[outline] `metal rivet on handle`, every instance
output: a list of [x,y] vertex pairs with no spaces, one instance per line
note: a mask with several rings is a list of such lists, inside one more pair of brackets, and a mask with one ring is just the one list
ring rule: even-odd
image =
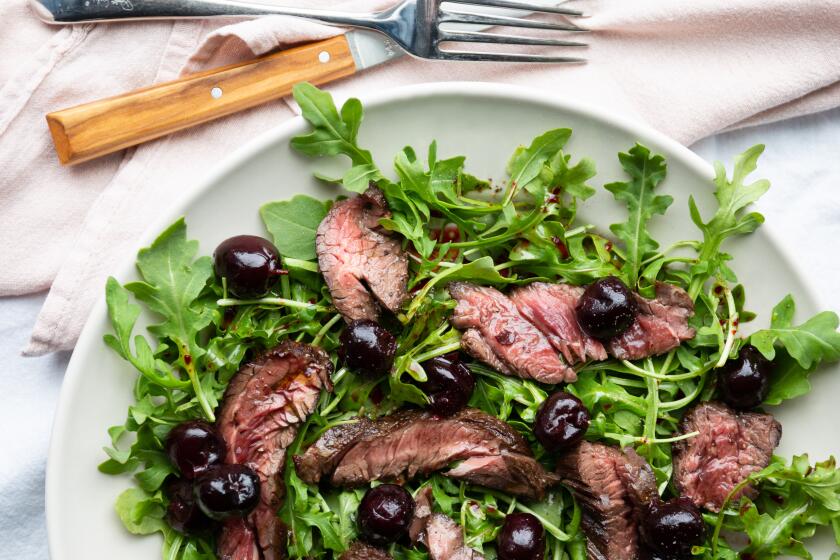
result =
[[331,57],[329,52],[325,51],[321,51],[318,56],[319,61],[322,63],[326,63],[330,61]]
[[221,98],[223,94],[222,88],[218,87],[213,87],[210,92],[212,98],[217,99]]

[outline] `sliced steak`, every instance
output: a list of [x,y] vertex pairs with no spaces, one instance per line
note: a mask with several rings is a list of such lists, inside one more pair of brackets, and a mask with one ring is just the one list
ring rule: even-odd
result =
[[347,550],[342,553],[339,557],[339,560],[392,560],[392,557],[386,552],[379,548],[360,541],[354,541]]
[[238,518],[234,518],[228,520],[224,523],[217,547],[217,552],[220,559],[225,560],[259,560],[261,556],[258,540],[253,524],[246,519]]
[[451,320],[455,327],[461,329],[473,329],[479,333],[485,344],[479,351],[475,351],[476,347],[474,339],[465,349],[473,352],[474,357],[494,365],[487,355],[487,348],[511,372],[521,377],[552,384],[577,380],[573,369],[563,362],[544,334],[520,314],[513,302],[496,289],[463,282],[449,284],[449,293],[458,301]]
[[617,471],[627,493],[627,498],[632,507],[632,518],[640,536],[639,553],[641,560],[655,560],[659,557],[648,553],[644,541],[644,518],[650,504],[662,504],[658,491],[657,483],[653,470],[646,460],[642,457],[631,447],[625,447],[623,451],[624,461],[617,463]]
[[399,431],[402,427],[411,423],[420,414],[416,411],[408,412],[403,411],[373,420],[363,417],[352,423],[338,425],[328,430],[302,454],[293,458],[298,476],[307,483],[316,484],[324,477],[329,477],[336,469],[348,451],[363,440],[372,441],[378,438],[384,438],[391,434]]
[[630,447],[623,448],[624,460],[617,464],[617,471],[627,491],[628,497],[638,513],[650,503],[658,501],[660,498],[658,493],[656,479],[653,470],[646,460]]
[[537,282],[514,289],[506,296],[493,288],[458,281],[449,286],[450,295],[458,301],[451,321],[456,328],[465,329],[461,341],[462,349],[472,356],[501,372],[548,383],[571,382],[576,381],[576,374],[571,366],[580,362],[606,360],[609,354],[619,359],[633,360],[664,353],[679,346],[682,341],[693,338],[695,332],[687,323],[694,311],[691,299],[683,289],[664,283],[656,283],[656,298],[651,301],[635,294],[640,312],[628,330],[605,345],[584,333],[578,323],[575,308],[585,288],[575,286]]
[[316,233],[316,249],[319,265],[331,294],[333,303],[348,322],[359,319],[377,320],[378,312],[376,301],[391,312],[397,311],[407,295],[408,262],[398,238],[389,234],[379,226],[379,219],[391,216],[382,192],[377,187],[370,187],[364,194],[336,203],[321,222]]
[[415,504],[414,517],[409,525],[408,532],[409,539],[413,545],[425,538],[425,528],[429,519],[433,512],[433,495],[431,486],[424,486],[418,493],[415,499]]
[[[781,426],[770,414],[734,411],[722,403],[708,402],[697,405],[683,417],[680,427],[681,433],[700,432],[695,437],[679,441],[673,445],[674,480],[681,493],[691,499],[695,505],[715,512],[719,511],[729,493],[750,475],[764,468],[769,464],[774,450],[781,438]],[[734,497],[755,496],[756,490],[748,485]]]
[[490,366],[498,372],[508,375],[512,375],[512,371],[504,364],[494,352],[493,348],[483,339],[481,333],[475,329],[468,329],[462,333],[461,341],[461,348],[468,354]]
[[658,498],[653,472],[643,459],[633,452],[628,455],[617,448],[598,443],[584,441],[573,451],[562,456],[558,462],[557,469],[563,480],[577,498],[582,508],[582,527],[587,538],[588,557],[592,560],[636,560],[639,556],[638,518],[641,514],[641,508],[651,499]]
[[373,480],[402,481],[448,467],[454,462],[464,461],[444,475],[531,498],[542,498],[547,487],[556,481],[556,477],[542,468],[533,457],[525,440],[509,425],[495,417],[475,409],[466,408],[447,418],[440,418],[426,411],[408,410],[374,420],[361,419],[354,424],[341,426],[328,430],[300,456],[295,458],[298,475],[306,482],[314,484],[327,477],[332,485],[352,487],[366,484]]
[[465,546],[462,529],[448,516],[438,513],[433,513],[432,506],[433,501],[431,487],[427,486],[420,491],[415,499],[416,504],[414,517],[409,528],[409,538],[412,544],[420,543],[426,546],[429,552],[430,560],[483,560],[483,556],[472,549]]
[[226,391],[217,423],[219,431],[227,445],[226,463],[248,465],[258,473],[261,483],[260,503],[246,519],[229,520],[223,527],[218,543],[220,560],[273,560],[285,556],[284,530],[276,514],[281,504],[283,492],[282,473],[286,449],[293,441],[299,426],[314,409],[322,388],[330,389],[331,362],[325,352],[309,345],[287,341],[244,365],[231,380]]
[[657,282],[655,288],[655,299],[651,300],[636,295],[639,311],[635,321],[627,331],[609,341],[607,350],[617,359],[634,360],[664,353],[679,346],[682,341],[692,339],[696,333],[688,324],[688,320],[694,313],[693,302],[685,290],[669,284]]
[[517,453],[503,453],[498,455],[480,456],[470,458],[464,461],[446,473],[449,477],[467,481],[473,484],[486,487],[504,489],[509,493],[522,496],[541,497],[546,489],[559,481],[554,474],[546,470],[535,460],[531,456]]
[[607,360],[607,352],[599,341],[585,334],[579,326],[575,308],[584,291],[583,287],[566,284],[555,284],[537,282],[512,290],[509,296],[522,315],[544,333],[554,348],[562,354],[567,363],[574,364],[591,360]]
[[428,549],[430,560],[483,560],[483,556],[476,551],[464,545],[463,529],[452,519],[442,513],[436,513],[431,515],[425,528],[425,537],[424,541]]

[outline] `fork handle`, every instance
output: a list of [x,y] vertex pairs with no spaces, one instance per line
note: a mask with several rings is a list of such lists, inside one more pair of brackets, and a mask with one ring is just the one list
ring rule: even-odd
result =
[[63,25],[76,23],[166,19],[185,19],[230,16],[248,16],[285,15],[313,19],[327,24],[369,27],[375,16],[371,14],[352,13],[333,10],[290,7],[267,4],[263,1],[253,2],[246,0],[29,0],[29,4],[36,16],[46,23]]
[[48,114],[46,118],[60,162],[71,165],[89,160],[277,99],[289,94],[294,84],[304,81],[321,84],[351,75],[357,70],[345,36],[338,36],[244,62],[192,75],[172,81]]

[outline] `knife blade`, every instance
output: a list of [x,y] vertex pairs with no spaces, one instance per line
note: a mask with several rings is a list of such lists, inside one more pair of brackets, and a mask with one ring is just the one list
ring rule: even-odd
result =
[[344,34],[358,71],[382,64],[401,57],[407,53],[386,36],[375,32],[363,30],[352,30]]

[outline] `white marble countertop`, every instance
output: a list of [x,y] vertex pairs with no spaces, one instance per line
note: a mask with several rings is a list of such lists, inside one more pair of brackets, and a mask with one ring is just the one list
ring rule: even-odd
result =
[[[825,113],[750,129],[720,134],[702,141],[691,147],[705,159],[729,162],[735,154],[756,143],[766,143],[767,149],[760,161],[759,175],[770,179],[774,186],[761,202],[760,209],[770,223],[784,231],[781,241],[785,249],[805,270],[815,270],[813,284],[818,291],[818,299],[833,310],[840,310],[840,292],[836,291],[840,278],[840,264],[835,246],[840,240],[840,108]],[[38,358],[21,358],[20,351],[27,339],[45,295],[0,299],[0,427],[0,526],[0,558],[35,560],[48,559],[48,551],[44,515],[44,475],[52,418],[69,352]]]

